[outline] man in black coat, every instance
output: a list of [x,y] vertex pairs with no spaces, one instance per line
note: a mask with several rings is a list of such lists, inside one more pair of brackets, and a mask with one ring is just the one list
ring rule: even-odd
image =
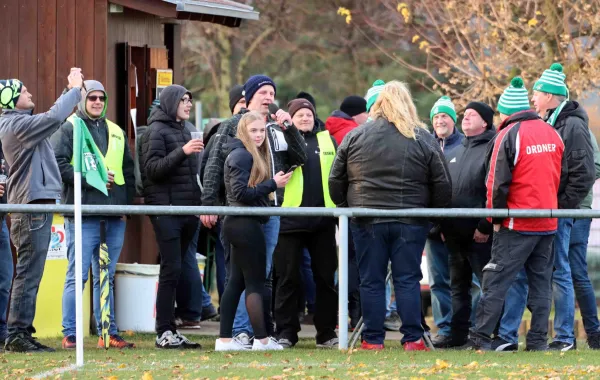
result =
[[[196,154],[203,150],[203,142],[199,139],[192,139],[190,132],[185,126],[192,104],[191,92],[181,86],[173,85],[164,89],[160,96],[160,105],[153,110],[148,121],[149,127],[142,139],[142,162],[145,203],[149,205],[166,206],[200,206],[201,191],[197,181],[198,165]],[[152,216],[151,218],[160,252],[161,262],[156,304],[156,327],[157,337],[155,345],[158,348],[200,348],[199,344],[193,343],[177,332],[174,320],[174,307],[176,290],[181,272],[183,258],[197,230],[199,221],[197,216]]]
[[[472,218],[468,219],[450,219],[442,223],[442,232],[446,246],[450,252],[449,263],[452,294],[452,308],[451,333],[433,344],[438,348],[458,347],[467,343],[472,309],[471,289],[473,272],[481,284],[482,272],[491,255],[491,241],[492,225],[484,218]],[[448,156],[448,166],[452,181],[452,208],[485,208],[486,198],[486,154],[488,143],[495,138],[495,130],[493,126],[493,109],[483,102],[472,102],[467,105],[462,122],[462,129],[465,137],[460,145]]]

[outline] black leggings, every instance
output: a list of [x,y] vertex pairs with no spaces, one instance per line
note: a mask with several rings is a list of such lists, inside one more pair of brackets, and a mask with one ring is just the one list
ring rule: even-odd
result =
[[220,338],[231,338],[233,325],[237,307],[242,292],[246,289],[246,307],[256,339],[263,339],[267,337],[267,333],[263,311],[263,296],[265,285],[266,251],[266,243],[261,224],[256,218],[243,216],[227,216],[223,223],[224,234],[231,246],[230,261],[230,275],[221,302]]

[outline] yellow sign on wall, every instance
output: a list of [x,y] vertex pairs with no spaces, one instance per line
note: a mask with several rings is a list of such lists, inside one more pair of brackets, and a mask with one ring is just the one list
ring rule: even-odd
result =
[[157,70],[157,87],[165,87],[169,86],[173,84],[173,74],[172,70]]

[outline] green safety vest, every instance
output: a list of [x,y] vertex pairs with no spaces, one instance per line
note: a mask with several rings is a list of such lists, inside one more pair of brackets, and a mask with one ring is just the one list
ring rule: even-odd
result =
[[[320,163],[322,178],[322,185],[325,203],[325,207],[330,208],[336,208],[335,204],[331,199],[329,192],[328,178],[336,155],[335,148],[328,131],[323,131],[316,134],[319,149]],[[284,198],[282,207],[300,207],[302,201],[303,191],[303,171],[302,167],[298,167],[294,171],[290,180],[285,187]]]
[[[98,157],[104,162],[107,169],[114,173],[114,182],[118,185],[124,185],[125,181],[123,171],[123,159],[125,148],[125,137],[122,129],[116,124],[107,119],[105,119],[108,129],[108,148],[105,156]],[[74,126],[75,126],[74,118],[79,116],[72,114],[67,120]],[[73,165],[73,158],[71,161],[71,165]]]

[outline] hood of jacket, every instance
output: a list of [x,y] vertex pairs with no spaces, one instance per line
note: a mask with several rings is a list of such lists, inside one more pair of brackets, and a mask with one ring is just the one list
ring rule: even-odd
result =
[[171,85],[162,91],[159,98],[160,103],[159,106],[154,108],[149,117],[148,121],[148,125],[157,121],[169,124],[174,123],[184,125],[181,123],[177,122],[177,110],[181,100],[185,94],[192,95],[185,87],[177,85]]
[[[583,108],[578,102],[574,101],[568,101],[563,108],[558,117],[555,123],[555,127],[558,127],[562,125],[561,121],[567,118],[572,117],[580,118],[587,126],[589,123],[589,119],[587,114]],[[553,109],[548,112],[548,119],[552,113],[556,111],[556,109]]]
[[[84,81],[85,91],[86,89],[85,97],[82,97],[82,99],[77,106],[78,111],[77,115],[81,118],[85,120],[93,120],[100,119],[105,117],[108,105],[108,96],[103,85],[99,82],[95,80],[88,80]],[[104,108],[101,115],[97,118],[93,118],[87,114],[86,106],[87,98],[90,93],[96,91],[102,91],[106,99],[104,103]]]
[[332,113],[331,117],[326,118],[325,127],[332,135],[349,128],[354,128],[358,126],[358,125],[352,118],[342,111],[337,110]]
[[243,143],[240,139],[236,138],[233,138],[233,139],[225,144],[223,149],[224,149],[225,156],[229,155],[232,152],[237,149],[246,149]]

